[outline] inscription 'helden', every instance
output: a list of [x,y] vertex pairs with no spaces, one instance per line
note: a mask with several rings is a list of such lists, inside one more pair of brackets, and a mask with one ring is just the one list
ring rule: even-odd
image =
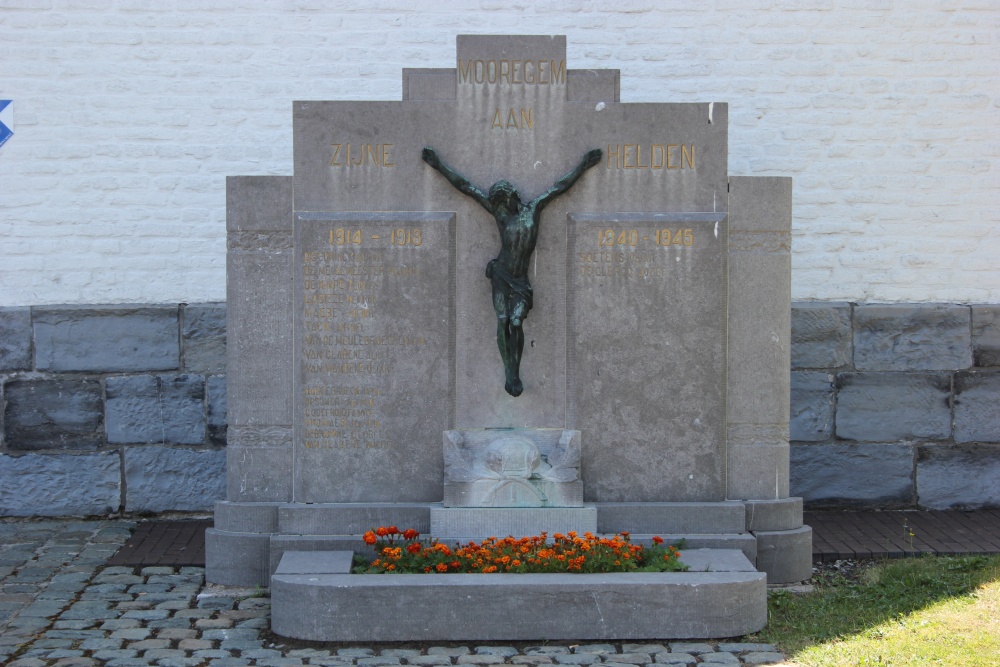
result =
[[695,169],[695,159],[696,153],[694,145],[680,144],[608,144],[606,154],[606,169],[641,169],[660,170]]

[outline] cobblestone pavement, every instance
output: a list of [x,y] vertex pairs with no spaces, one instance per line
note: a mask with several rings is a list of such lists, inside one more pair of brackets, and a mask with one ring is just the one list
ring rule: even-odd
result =
[[124,521],[0,522],[0,663],[13,667],[70,667],[96,665],[115,667],[210,667],[323,665],[356,667],[519,664],[524,665],[600,665],[604,667],[715,665],[779,664],[784,657],[771,645],[720,642],[600,643],[529,646],[476,645],[350,646],[284,641],[269,634],[269,600],[261,591],[205,586],[203,567],[134,567],[106,566],[106,560],[124,543],[135,524]]

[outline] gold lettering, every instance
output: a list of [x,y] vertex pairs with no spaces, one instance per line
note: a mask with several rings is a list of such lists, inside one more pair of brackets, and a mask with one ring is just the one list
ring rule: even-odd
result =
[[527,128],[528,129],[533,129],[533,108],[525,109],[521,108],[521,129]]
[[491,128],[498,128],[503,129],[503,125],[501,113],[498,107],[495,112],[494,118],[492,123]]
[[511,63],[511,84],[520,84],[524,81],[518,79],[518,71],[521,65],[522,65],[522,61],[518,60],[512,60]]
[[458,61],[458,65],[459,83],[472,83],[473,71],[473,61],[469,60],[464,68],[461,61]]
[[391,167],[395,166],[393,162],[390,161],[389,154],[389,150],[394,144],[382,144],[382,165],[385,167]]
[[682,156],[682,165],[685,160],[688,164],[688,168],[693,169],[695,168],[695,146],[690,144],[690,154],[688,154],[687,149],[688,147],[684,145],[681,146]]
[[[535,84],[535,76],[536,62],[529,60],[524,60],[524,82],[527,84]],[[529,72],[529,65],[531,66]]]
[[[657,144],[651,145],[651,169],[662,169],[664,165],[664,146]],[[656,160],[657,154],[659,154],[659,161]]]
[[621,158],[618,145],[614,145],[614,150],[612,150],[612,145],[608,145],[607,152],[607,159],[608,161],[607,168],[612,168],[612,157],[615,161],[614,166],[621,169]]
[[513,108],[511,108],[508,114],[506,127],[509,128],[514,127],[512,128],[518,129],[517,120]]
[[643,165],[641,158],[641,145],[637,145],[637,168],[649,168],[649,164]]
[[333,156],[331,160],[330,166],[343,166],[343,163],[337,162],[337,158],[339,155],[341,148],[342,144],[331,144],[335,148]]
[[672,144],[668,144],[666,148],[667,158],[667,169],[678,169],[680,166],[673,164],[672,160],[673,156],[673,152],[678,148],[678,145]]
[[500,68],[499,79],[501,80],[506,79],[508,84],[510,84],[510,61],[506,60],[500,60]]
[[[629,164],[629,150],[632,149],[634,150],[637,147],[634,145],[627,144],[623,146],[623,160],[625,169],[635,169],[635,164]],[[634,158],[634,152],[633,155]]]
[[550,70],[552,74],[552,80],[553,84],[559,83],[560,84],[564,84],[566,79],[566,66],[565,59],[557,62],[553,60],[550,64]]

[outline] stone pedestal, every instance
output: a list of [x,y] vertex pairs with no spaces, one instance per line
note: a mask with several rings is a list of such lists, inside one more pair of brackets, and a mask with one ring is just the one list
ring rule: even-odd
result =
[[[293,104],[293,177],[234,177],[228,180],[229,432],[227,500],[216,507],[216,526],[207,536],[207,578],[214,583],[267,586],[284,553],[364,548],[363,532],[384,524],[413,529],[444,540],[559,532],[632,533],[634,539],[686,539],[689,548],[737,549],[775,584],[809,576],[811,532],[802,525],[801,500],[789,497],[788,469],[791,180],[728,175],[728,106],[721,102],[690,104],[620,103],[618,71],[568,69],[564,36],[458,36],[455,69],[406,69],[401,102],[300,101]],[[501,248],[512,253],[513,236],[534,247],[508,288],[521,300],[523,394],[509,396],[496,339],[515,315],[486,269]],[[682,631],[704,636],[747,632],[758,623],[724,622],[718,600],[755,620],[763,602],[759,576],[712,580],[717,599],[674,598],[686,614],[719,621]],[[511,217],[484,195],[501,179],[513,184],[522,206],[545,202]],[[280,580],[283,592],[274,598],[275,619],[285,619],[308,581]],[[428,146],[453,170],[447,180],[420,157]],[[452,596],[457,587],[422,584],[423,596]],[[504,638],[542,638],[549,626],[534,626]],[[575,169],[595,148],[602,153],[596,166]],[[487,581],[476,595],[508,589]],[[391,590],[375,582],[373,597]]]

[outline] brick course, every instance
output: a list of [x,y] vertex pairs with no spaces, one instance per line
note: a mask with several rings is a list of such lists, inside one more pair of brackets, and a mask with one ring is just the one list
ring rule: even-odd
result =
[[2,305],[211,302],[224,300],[224,176],[235,174],[291,174],[290,108],[292,100],[401,98],[401,67],[451,67],[455,34],[475,32],[569,34],[569,67],[622,69],[622,101],[730,103],[730,174],[794,177],[793,297],[800,301],[1000,303],[994,231],[999,221],[1000,157],[996,120],[999,7],[983,0],[884,2],[717,2],[511,3],[487,1],[474,4],[386,2],[241,2],[6,2],[0,27],[0,90],[15,103],[15,131],[0,160],[5,217],[0,220]]

